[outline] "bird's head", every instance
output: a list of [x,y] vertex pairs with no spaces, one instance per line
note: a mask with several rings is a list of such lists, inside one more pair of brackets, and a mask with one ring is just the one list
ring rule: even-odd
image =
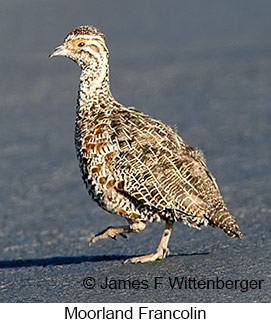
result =
[[93,69],[100,69],[103,65],[107,65],[108,61],[108,50],[105,43],[105,36],[97,29],[91,26],[80,26],[67,35],[63,42],[60,46],[56,47],[54,51],[49,55],[49,59],[56,56],[64,56],[69,58],[76,62],[82,69],[89,67]]

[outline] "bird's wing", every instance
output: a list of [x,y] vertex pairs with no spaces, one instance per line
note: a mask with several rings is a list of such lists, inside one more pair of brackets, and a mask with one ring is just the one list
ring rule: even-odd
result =
[[208,170],[204,160],[200,151],[194,148],[187,146],[174,130],[160,121],[135,111],[132,114],[127,111],[123,111],[111,119],[111,129],[114,130],[118,152],[115,156],[113,173],[115,173],[117,178],[121,178],[123,182],[120,192],[128,197],[140,206],[146,206],[160,210],[174,210],[185,215],[194,216],[198,219],[205,219],[205,214],[211,202],[221,198],[219,191],[214,178]]

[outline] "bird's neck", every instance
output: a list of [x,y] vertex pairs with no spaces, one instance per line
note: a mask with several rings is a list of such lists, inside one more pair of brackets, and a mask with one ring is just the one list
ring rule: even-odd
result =
[[108,65],[105,60],[100,66],[95,62],[88,66],[83,68],[82,69],[80,77],[80,83],[78,97],[78,109],[90,109],[101,106],[105,105],[114,100],[111,93],[110,89],[109,74],[109,69]]
[[103,110],[115,106],[116,102],[112,95],[110,89],[109,76],[108,65],[106,68],[102,68],[98,71],[90,67],[88,68],[83,68],[80,77],[80,82],[78,94],[75,125],[76,125],[75,132],[75,142],[77,150],[77,154],[78,158],[81,158],[81,151],[82,141],[92,125],[92,123],[95,119],[98,114]]

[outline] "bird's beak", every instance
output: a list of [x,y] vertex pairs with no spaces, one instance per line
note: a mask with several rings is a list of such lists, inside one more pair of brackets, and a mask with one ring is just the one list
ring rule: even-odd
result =
[[50,58],[57,56],[66,56],[70,51],[63,46],[65,45],[61,45],[57,47],[56,47],[54,51],[49,55],[49,59]]

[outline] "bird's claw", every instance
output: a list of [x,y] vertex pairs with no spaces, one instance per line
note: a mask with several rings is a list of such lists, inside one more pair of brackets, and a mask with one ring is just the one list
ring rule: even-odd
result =
[[122,232],[119,232],[115,231],[115,228],[110,227],[105,230],[97,234],[89,241],[88,245],[89,247],[94,243],[100,240],[106,239],[106,238],[110,237],[112,239],[116,240],[117,235],[118,235],[125,239],[125,240],[129,240],[128,239],[127,235]]
[[139,263],[152,262],[152,261],[164,259],[165,257],[169,256],[170,253],[169,248],[161,249],[163,248],[159,249],[154,253],[141,256],[134,257],[126,259],[124,262],[124,264],[129,263]]
[[127,242],[128,240],[128,236],[125,234],[123,233],[118,234],[125,239]]

